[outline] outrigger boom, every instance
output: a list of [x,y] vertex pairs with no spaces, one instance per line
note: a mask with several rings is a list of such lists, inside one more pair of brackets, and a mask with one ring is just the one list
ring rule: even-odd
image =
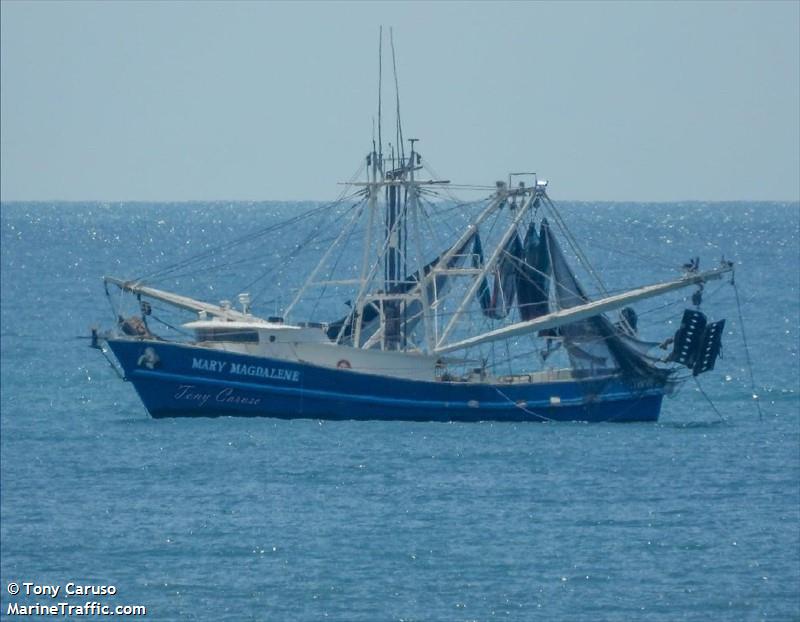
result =
[[103,276],[104,283],[116,285],[123,290],[138,295],[142,295],[168,303],[178,308],[199,313],[204,312],[211,316],[234,320],[246,320],[253,321],[258,318],[242,313],[234,309],[213,304],[143,285],[138,281],[129,281],[109,276]]
[[435,349],[435,353],[445,353],[467,348],[489,342],[507,339],[515,336],[537,331],[556,328],[624,307],[635,302],[708,281],[720,279],[725,274],[733,271],[733,266],[725,261],[720,267],[700,273],[688,275],[683,278],[663,283],[646,286],[570,308],[560,310],[526,322],[520,322],[450,344],[441,345]]

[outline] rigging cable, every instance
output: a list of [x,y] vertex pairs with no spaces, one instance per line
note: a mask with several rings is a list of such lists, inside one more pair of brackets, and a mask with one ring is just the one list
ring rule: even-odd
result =
[[748,344],[745,331],[743,318],[738,290],[735,280],[735,276],[732,276],[731,284],[733,285],[739,320],[748,369],[749,374],[752,399],[755,401],[759,416],[759,420],[763,419],[762,411],[758,394],[756,394],[752,363]]
[[146,279],[161,279],[170,273],[196,262],[213,256],[219,252],[257,238],[303,220],[320,212],[334,208],[343,202],[366,193],[365,189],[360,189],[348,195],[348,187],[362,172],[366,165],[362,162],[335,200],[308,210],[298,215],[277,223],[272,224],[254,232],[249,233],[229,241],[207,249],[163,268],[144,275],[135,280],[142,282]]
[[[353,229],[352,225],[344,240],[340,246],[340,250],[332,266],[327,274],[332,277],[340,262],[345,253],[349,240],[353,233]],[[316,313],[318,307],[328,287],[328,283],[325,283],[322,288],[311,311],[310,317],[313,317]],[[350,222],[354,225],[360,219],[363,208],[366,204],[366,199],[363,199],[357,206],[352,206],[359,209],[354,215],[354,220]]]
[[[302,242],[298,243],[285,259],[284,263],[290,262],[296,259],[299,254],[310,244],[315,240],[316,236],[320,234],[323,228],[324,220],[320,224],[311,231]],[[252,288],[255,284],[269,276],[277,270],[283,267],[275,263],[275,267],[269,268],[247,285],[244,289],[246,291]],[[353,210],[358,208],[364,203],[365,199],[353,204],[341,213],[340,217],[343,218]],[[269,282],[266,287],[262,288],[259,292],[252,297],[252,300],[260,299],[267,289],[273,285]]]
[[127,381],[127,379],[124,375],[115,364],[112,359],[108,356],[106,348],[100,345],[98,348],[103,356],[117,376],[123,381]]
[[178,333],[187,337],[191,337],[191,334],[181,329],[176,327],[156,316],[151,314],[151,318],[156,321],[160,323],[170,329]]
[[493,385],[492,384],[492,388],[503,398],[507,400],[510,404],[515,406],[524,412],[540,419],[547,422],[556,422],[556,420],[537,413],[528,409],[526,404],[524,405],[518,402],[515,402],[501,391],[500,389]]
[[722,423],[728,423],[716,407],[714,403],[701,386],[697,376],[693,376],[694,381],[698,388],[698,389],[708,402]]
[[[141,276],[135,280],[141,282],[148,280],[161,280],[168,275],[199,261],[212,257],[224,250],[258,238],[307,218],[320,212],[335,207],[349,197],[342,197],[332,202],[309,210],[303,213],[283,221],[268,226],[240,237],[207,249],[168,266]],[[359,195],[357,191],[353,196]]]
[[553,201],[545,194],[544,196],[545,202],[550,209],[550,212],[559,228],[581,264],[584,268],[598,284],[602,292],[607,296],[607,288],[599,275],[594,269],[575,238],[561,216]]
[[[670,269],[674,269],[675,265],[662,258],[650,255],[646,255],[629,251],[622,250],[618,248],[607,246],[597,242],[592,236],[587,235],[585,239],[588,240],[588,246],[599,248],[607,251],[613,253],[630,256],[652,265]],[[581,216],[581,212],[576,212],[569,215],[572,222],[580,222],[592,228],[596,223],[591,220]]]

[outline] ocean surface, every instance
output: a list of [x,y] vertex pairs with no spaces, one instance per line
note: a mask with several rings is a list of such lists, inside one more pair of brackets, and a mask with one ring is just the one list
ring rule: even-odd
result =
[[[101,282],[102,275],[140,276],[314,207],[309,203],[150,204],[10,203],[2,204],[2,316],[0,521],[1,618],[12,603],[144,605],[151,620],[340,620],[344,621],[479,620],[800,620],[800,205],[775,203],[563,204],[563,215],[595,266],[615,289],[668,278],[690,257],[698,255],[709,268],[723,255],[737,263],[736,280],[763,418],[753,401],[734,290],[727,282],[708,285],[703,309],[714,319],[727,317],[723,360],[700,380],[716,411],[692,382],[665,403],[659,424],[442,424],[253,419],[151,420],[129,384],[122,382],[86,338],[92,325],[110,327],[114,321]],[[278,311],[287,302],[282,290],[301,276],[282,259],[305,240],[304,220],[290,230],[257,239],[261,259],[239,260],[237,243],[213,254],[215,286],[206,282],[202,263],[187,262],[162,283],[213,301],[235,297],[241,280]],[[685,301],[661,308],[653,301],[636,306],[646,330],[662,338],[673,333]],[[62,586],[59,598],[8,594],[9,583]],[[116,596],[62,596],[69,583],[116,586]],[[330,302],[315,311],[336,320],[344,306]]]

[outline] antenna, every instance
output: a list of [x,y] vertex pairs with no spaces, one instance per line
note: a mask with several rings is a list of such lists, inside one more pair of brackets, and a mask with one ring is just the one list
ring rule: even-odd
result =
[[380,26],[379,31],[379,56],[378,54],[379,66],[378,93],[378,161],[379,167],[382,171],[383,166],[382,147],[381,122],[382,94],[382,26]]
[[390,26],[390,42],[392,54],[392,59],[396,97],[396,113],[397,139],[396,143],[398,146],[399,157],[400,161],[404,161],[404,151],[400,107],[400,102],[398,80],[396,65],[395,50],[393,38],[393,30]]

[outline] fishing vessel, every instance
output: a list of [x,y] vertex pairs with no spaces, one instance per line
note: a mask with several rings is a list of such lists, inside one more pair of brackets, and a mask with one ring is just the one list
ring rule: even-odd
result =
[[[347,183],[339,200],[288,220],[291,225],[331,213],[343,225],[302,281],[292,287],[275,283],[288,303],[272,315],[257,312],[256,301],[244,290],[231,301],[212,303],[157,287],[148,278],[103,277],[116,322],[108,331],[93,330],[93,344],[134,388],[152,417],[213,416],[430,421],[558,421],[611,422],[657,421],[664,396],[671,394],[682,381],[713,369],[720,351],[724,320],[710,321],[700,309],[704,284],[733,275],[733,263],[722,260],[717,267],[701,272],[697,258],[680,267],[672,279],[612,293],[593,267],[548,193],[548,182],[531,173],[515,173],[487,186],[468,188],[480,193],[479,198],[463,202],[451,193],[462,186],[436,177],[422,156],[415,139],[404,140],[398,99],[393,141],[384,145],[380,120],[358,176]],[[689,288],[695,291],[676,332],[669,329],[658,342],[639,338],[635,303]],[[167,305],[190,315],[166,334],[155,329],[154,304]],[[576,276],[575,261],[590,277],[596,290],[591,294]],[[117,294],[131,296],[137,313],[126,317]],[[308,240],[296,242],[290,254],[315,248]],[[338,303],[319,295],[320,291],[342,293]],[[279,231],[275,223],[264,230]]]

